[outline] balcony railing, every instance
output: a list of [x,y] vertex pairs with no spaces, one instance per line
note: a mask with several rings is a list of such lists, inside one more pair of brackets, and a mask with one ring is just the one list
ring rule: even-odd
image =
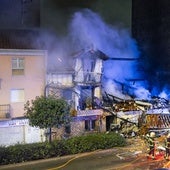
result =
[[103,110],[101,109],[94,109],[92,110],[81,110],[77,111],[77,116],[89,116],[102,115],[103,114]]
[[3,104],[5,105],[0,105],[0,119],[7,119],[11,118],[10,105],[11,104]]

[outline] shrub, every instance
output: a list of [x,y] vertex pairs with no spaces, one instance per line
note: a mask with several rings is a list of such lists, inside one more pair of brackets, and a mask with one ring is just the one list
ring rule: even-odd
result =
[[106,149],[114,147],[123,146],[127,145],[125,139],[118,134],[114,133],[108,133],[110,134],[102,133],[95,133],[97,134],[92,134],[70,138],[66,140],[59,140],[53,141],[50,143],[46,142],[42,143],[26,144],[18,144],[13,146],[5,147],[0,147],[0,165],[15,163],[23,162],[28,161],[40,159],[44,159],[54,157],[66,155],[79,153],[97,150],[98,149]]

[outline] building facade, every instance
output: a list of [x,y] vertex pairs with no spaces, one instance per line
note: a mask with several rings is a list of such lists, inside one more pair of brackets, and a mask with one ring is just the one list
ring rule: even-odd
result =
[[22,117],[24,116],[24,105],[26,101],[34,99],[37,96],[43,95],[46,79],[46,51],[40,50],[10,50],[1,49],[0,52],[0,61],[1,59],[0,68],[0,78],[1,82],[0,97],[0,118],[3,119]]
[[[47,82],[45,90],[45,96],[53,95],[57,98],[63,98],[70,104],[71,108],[70,112],[71,118],[69,134],[70,136],[74,136],[79,135],[90,132],[102,132],[106,131],[106,120],[104,116],[104,111],[100,107],[102,95],[101,82],[102,77],[103,61],[107,58],[104,54],[99,51],[94,51],[90,49],[86,51],[82,51],[73,57],[73,70],[67,71],[61,71],[52,72],[47,74]],[[57,129],[53,129],[54,138],[63,137],[60,135],[64,134],[64,130],[60,128],[61,134]],[[59,136],[55,136],[56,133]],[[67,134],[67,129],[66,132]]]
[[29,100],[35,99],[36,96],[40,96],[44,94],[44,89],[46,81],[46,62],[47,52],[44,50],[39,50],[17,49],[0,49],[0,61],[1,59],[0,68],[0,137],[1,135],[0,141],[0,145],[13,145],[19,143],[29,143],[40,142],[45,141],[45,130],[30,126],[28,119],[24,119],[24,104]]

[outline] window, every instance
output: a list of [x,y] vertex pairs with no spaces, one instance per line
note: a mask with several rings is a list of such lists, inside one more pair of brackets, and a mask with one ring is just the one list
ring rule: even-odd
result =
[[12,58],[12,75],[24,75],[24,58]]
[[95,129],[95,120],[85,120],[85,130],[90,131]]
[[25,98],[24,89],[12,89],[11,92],[11,102],[24,102],[25,100],[24,101]]

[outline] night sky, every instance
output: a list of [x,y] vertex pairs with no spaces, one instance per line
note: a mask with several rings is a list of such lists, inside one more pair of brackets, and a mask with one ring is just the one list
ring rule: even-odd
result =
[[118,25],[127,28],[131,30],[131,0],[73,0],[29,0],[25,1],[11,0],[0,0],[0,28],[13,28],[11,29],[20,28],[36,28],[40,27],[45,29],[49,29],[55,31],[59,33],[66,33],[68,26],[70,20],[75,12],[85,8],[91,9],[94,12],[98,13],[103,19],[107,24]]
[[67,27],[70,19],[75,11],[78,11],[84,8],[87,8],[99,14],[107,24],[116,25],[118,25],[126,28],[131,29],[131,0],[89,0],[83,1],[85,0],[43,0],[41,4],[41,26],[45,28],[51,29],[58,32],[63,33],[67,32]]

